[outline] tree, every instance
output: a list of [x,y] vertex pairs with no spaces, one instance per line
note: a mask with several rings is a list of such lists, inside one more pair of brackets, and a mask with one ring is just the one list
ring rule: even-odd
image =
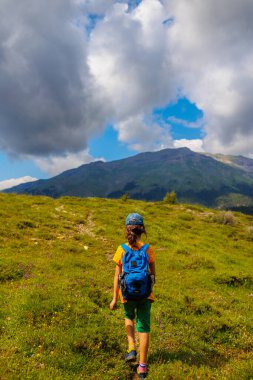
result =
[[177,202],[177,198],[176,193],[175,191],[170,191],[172,192],[167,192],[163,200],[165,202],[163,203],[171,204],[175,204]]
[[123,201],[126,202],[129,198],[129,194],[128,193],[126,193],[124,194],[119,198]]

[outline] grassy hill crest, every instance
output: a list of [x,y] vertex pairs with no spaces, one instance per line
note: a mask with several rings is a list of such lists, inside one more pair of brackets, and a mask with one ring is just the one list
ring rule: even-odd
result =
[[124,241],[124,219],[129,212],[139,212],[144,216],[148,234],[147,241],[155,248],[157,263],[156,301],[153,306],[152,323],[152,339],[149,359],[150,369],[149,378],[153,380],[218,379],[244,380],[253,378],[253,325],[252,321],[253,303],[253,218],[239,213],[227,213],[189,204],[167,205],[161,202],[126,201],[92,198],[83,199],[67,197],[56,199],[40,196],[33,196],[0,194],[0,330],[1,334],[0,357],[0,379],[52,379],[131,380],[133,375],[123,362],[126,342],[123,326],[123,315],[120,306],[114,313],[108,309],[111,300],[114,269],[112,258],[117,246]]
[[160,151],[140,153],[134,156],[110,162],[98,161],[83,165],[78,168],[69,170],[47,180],[40,180],[29,183],[25,183],[3,191],[3,192],[36,195],[44,195],[56,198],[63,196],[117,198],[127,193],[133,199],[151,201],[161,201],[167,192],[176,191],[179,202],[201,204],[211,207],[253,207],[253,160],[242,157],[217,155],[215,156],[194,152],[187,148],[179,148],[177,149],[164,149]]

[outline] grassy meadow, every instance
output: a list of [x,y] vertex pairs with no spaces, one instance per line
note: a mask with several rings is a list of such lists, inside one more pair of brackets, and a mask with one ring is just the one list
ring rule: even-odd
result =
[[114,270],[112,258],[117,246],[124,242],[124,223],[126,215],[131,212],[141,213],[145,218],[148,235],[144,240],[150,243],[156,251],[157,282],[155,288],[156,299],[152,311],[152,334],[149,359],[149,380],[227,379],[232,380],[249,380],[253,378],[253,217],[237,213],[231,214],[192,205],[169,205],[161,202],[151,203],[129,200],[85,199],[65,197],[56,200],[51,198],[0,194],[0,379],[34,379],[73,380],[77,379],[104,380],[130,380],[135,378],[131,369],[124,364],[126,341],[121,307],[114,311],[109,310],[112,293]]

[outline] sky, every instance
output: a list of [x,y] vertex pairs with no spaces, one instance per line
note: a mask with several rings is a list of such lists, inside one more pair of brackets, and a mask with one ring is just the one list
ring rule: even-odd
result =
[[253,0],[247,0],[43,0],[0,0],[0,189],[40,178],[48,178],[68,169],[97,160],[109,161],[123,158],[145,151],[154,151],[166,148],[190,147],[193,151],[241,155],[253,158],[253,48]]

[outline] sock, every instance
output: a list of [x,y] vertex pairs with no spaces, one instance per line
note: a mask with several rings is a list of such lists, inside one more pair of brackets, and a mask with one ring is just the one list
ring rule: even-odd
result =
[[145,372],[143,373],[147,372],[147,364],[145,363],[139,363],[139,372]]
[[128,348],[128,352],[133,351],[131,350],[135,350],[135,343],[133,342],[131,343],[129,343]]

